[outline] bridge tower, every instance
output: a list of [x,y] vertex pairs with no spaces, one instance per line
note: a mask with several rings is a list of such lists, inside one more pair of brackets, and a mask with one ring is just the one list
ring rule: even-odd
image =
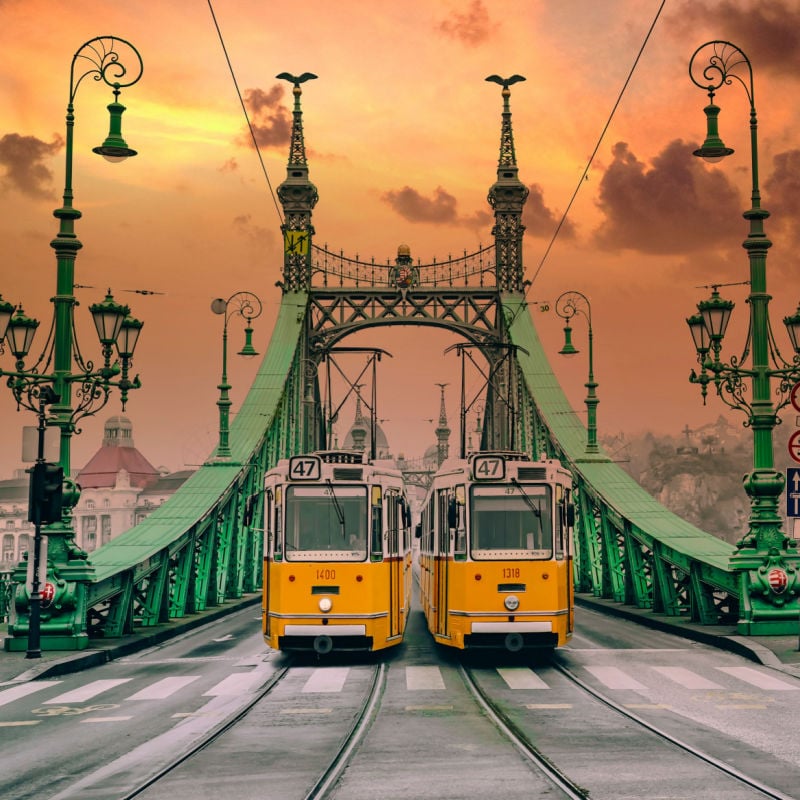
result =
[[311,281],[311,242],[314,230],[311,220],[312,211],[318,200],[317,187],[310,181],[305,149],[300,99],[302,94],[301,84],[318,76],[307,72],[297,77],[285,72],[276,77],[292,82],[294,99],[293,119],[286,180],[279,185],[277,192],[284,211],[284,221],[281,227],[284,244],[284,258],[282,288],[284,292],[309,290]]
[[[508,78],[492,75],[485,80],[501,84],[503,103],[499,156],[496,182],[489,188],[488,201],[494,211],[495,223],[492,229],[495,245],[495,266],[497,290],[501,293],[522,293],[524,288],[524,273],[522,244],[525,227],[522,222],[522,212],[530,190],[519,179],[513,133],[510,103],[510,86],[526,78],[516,74]],[[499,340],[496,347],[485,348],[484,355],[489,360],[489,377],[487,388],[484,441],[489,443],[490,449],[511,449],[515,447],[515,417],[518,407],[516,392],[516,362],[511,351],[504,320],[500,318]]]
[[526,79],[518,74],[505,79],[493,74],[485,80],[498,83],[502,86],[503,107],[501,127],[500,149],[496,181],[489,190],[488,201],[494,211],[495,221],[492,233],[495,240],[497,285],[500,292],[523,292],[523,276],[522,241],[525,227],[522,223],[522,212],[529,193],[528,188],[519,180],[512,126],[510,103],[510,85]]

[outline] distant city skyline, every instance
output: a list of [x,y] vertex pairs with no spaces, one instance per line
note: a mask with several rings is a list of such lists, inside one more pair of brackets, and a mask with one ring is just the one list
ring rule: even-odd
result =
[[[740,283],[748,278],[743,212],[749,205],[749,118],[746,95],[736,84],[719,90],[720,132],[735,155],[712,167],[690,156],[705,134],[703,107],[709,99],[688,80],[688,61],[697,46],[711,39],[729,39],[745,51],[753,64],[759,127],[762,203],[770,212],[768,274],[773,329],[785,356],[790,351],[781,320],[797,308],[800,290],[792,257],[798,246],[800,198],[792,183],[800,165],[799,110],[793,102],[800,76],[800,3],[711,1],[666,3],[583,182],[582,175],[661,4],[656,0],[621,0],[524,3],[483,0],[363,4],[310,0],[298,9],[246,0],[214,0],[213,7],[273,189],[285,178],[291,97],[277,73],[313,71],[320,79],[304,85],[303,107],[310,176],[321,195],[313,216],[317,244],[386,263],[403,243],[423,262],[490,243],[493,218],[485,196],[496,175],[502,103],[499,87],[483,80],[492,73],[527,77],[512,87],[511,106],[520,177],[531,190],[525,209],[525,264],[531,314],[571,404],[585,419],[586,329],[582,318],[574,323],[573,342],[583,352],[569,360],[559,356],[563,325],[551,306],[561,291],[579,290],[592,300],[599,435],[650,430],[661,434],[704,424],[725,413],[736,426],[742,420],[711,393],[704,407],[698,389],[687,381],[696,359],[685,321],[713,284]],[[71,57],[84,41],[109,33],[132,41],[145,60],[142,81],[121,95],[124,134],[139,156],[113,166],[89,152],[106,134],[109,91],[89,80],[80,87],[75,104],[74,204],[83,214],[74,227],[83,244],[76,265],[77,324],[84,357],[100,358],[87,309],[110,289],[145,323],[133,367],[144,382],[124,410],[135,426],[138,447],[155,465],[174,470],[204,462],[217,444],[217,401],[221,362],[221,319],[210,312],[211,299],[247,289],[260,295],[266,310],[255,324],[254,346],[263,355],[280,298],[282,256],[279,217],[256,153],[207,2],[177,0],[120,6],[92,0],[72,5],[45,0],[6,0],[0,3],[0,37],[7,69],[0,77],[0,188],[7,210],[0,223],[6,248],[0,294],[42,321],[34,346],[37,354],[46,340],[55,288],[54,217],[64,184],[64,121]],[[455,355],[442,353],[455,339],[438,329],[370,329],[346,344],[382,346],[393,355],[378,367],[378,416],[390,443],[402,442],[405,457],[418,458],[434,440],[441,382],[449,382],[446,396],[452,444],[458,437],[459,366]],[[0,477],[20,467],[21,426],[36,424],[31,412],[16,412],[9,390],[0,386]],[[118,395],[73,438],[73,467],[83,466],[98,446],[106,417],[121,412]],[[724,352],[739,354],[746,330],[746,285],[722,289],[736,304]],[[259,361],[228,357],[233,414],[244,398]],[[784,450],[795,421],[775,431],[775,451]],[[228,353],[237,352],[244,335],[234,319]],[[552,239],[577,186],[581,186],[557,237]],[[0,366],[14,366],[7,351]]]

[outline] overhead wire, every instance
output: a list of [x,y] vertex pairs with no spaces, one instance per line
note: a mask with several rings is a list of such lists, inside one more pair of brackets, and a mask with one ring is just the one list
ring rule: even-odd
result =
[[278,216],[281,223],[284,221],[282,211],[277,201],[255,133],[254,128],[249,116],[224,40],[222,33],[215,14],[211,0],[207,0],[209,8],[235,88],[248,126],[255,150]]
[[625,92],[629,84],[646,46],[664,7],[666,0],[662,0],[625,81],[622,87],[583,172],[580,177],[577,185],[530,282],[532,285],[541,270],[565,221],[581,187],[587,178],[589,170]]

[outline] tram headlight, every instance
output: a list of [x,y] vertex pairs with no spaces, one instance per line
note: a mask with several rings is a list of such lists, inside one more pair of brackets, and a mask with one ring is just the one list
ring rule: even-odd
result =
[[504,605],[507,610],[511,612],[516,611],[519,606],[519,598],[515,595],[509,595],[504,598]]
[[319,601],[318,605],[321,612],[326,613],[330,611],[332,607],[332,603],[331,599],[327,597],[322,597]]

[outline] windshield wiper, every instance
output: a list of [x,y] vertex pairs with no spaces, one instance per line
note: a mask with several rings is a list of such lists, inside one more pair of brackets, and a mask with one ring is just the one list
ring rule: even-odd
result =
[[326,482],[330,490],[330,496],[336,512],[341,529],[342,538],[344,539],[345,535],[345,516],[336,496],[332,481],[328,478]]
[[516,486],[523,498],[526,504],[536,517],[540,519],[541,517],[541,509],[535,505],[533,501],[525,492],[522,486],[515,477],[510,480],[514,486]]

